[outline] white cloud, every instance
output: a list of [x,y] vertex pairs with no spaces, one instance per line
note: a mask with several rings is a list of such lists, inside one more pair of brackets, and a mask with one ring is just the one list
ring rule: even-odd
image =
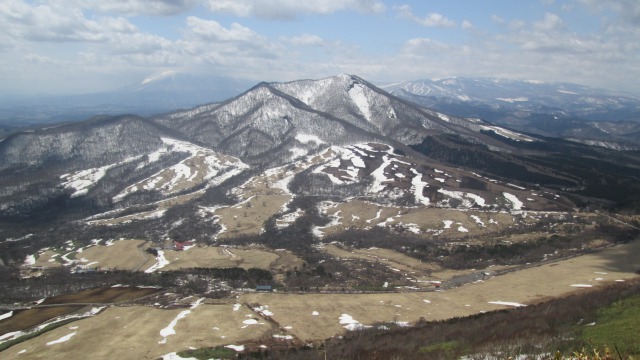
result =
[[212,11],[229,13],[238,16],[255,16],[268,19],[291,19],[296,17],[301,14],[307,14],[311,13],[320,14],[330,14],[338,11],[347,10],[354,10],[362,12],[375,13],[379,13],[385,11],[385,5],[379,0],[307,0],[303,1],[297,0],[208,0],[208,6]]
[[189,10],[195,5],[197,0],[107,0],[77,0],[77,4],[85,8],[90,8],[102,12],[112,12],[128,16],[143,15],[158,15],[163,16],[180,14]]
[[502,24],[506,23],[505,22],[505,20],[501,17],[495,14],[491,15],[491,21],[495,23]]
[[398,16],[405,18],[427,27],[439,27],[443,28],[455,26],[455,22],[449,19],[441,14],[437,13],[428,13],[426,17],[422,18],[417,16],[413,14],[411,6],[406,4],[404,5],[397,6],[393,8],[398,12]]
[[230,28],[225,28],[217,22],[213,20],[206,20],[193,16],[189,16],[187,19],[187,26],[191,32],[204,39],[223,42],[245,42],[255,40],[258,36],[252,30],[237,23],[233,23]]
[[462,23],[462,28],[465,30],[472,30],[474,29],[474,25],[469,21],[468,20],[464,20]]
[[294,37],[288,39],[291,44],[298,46],[315,46],[322,45],[324,41],[322,38],[316,35],[308,34],[302,34],[302,35]]
[[561,18],[557,15],[552,13],[546,13],[544,19],[536,22],[534,22],[534,27],[539,30],[544,31],[551,31],[561,29],[563,26],[563,22]]
[[112,34],[131,34],[137,32],[138,28],[123,17],[100,17],[96,19],[87,19],[81,9],[63,6],[54,2],[50,5],[34,5],[18,0],[8,0],[0,6],[0,29],[4,28],[6,33],[18,40],[22,39],[39,42],[107,42]]
[[621,20],[637,25],[640,25],[640,2],[636,0],[578,0],[593,11],[598,12],[606,10],[611,10],[617,13]]

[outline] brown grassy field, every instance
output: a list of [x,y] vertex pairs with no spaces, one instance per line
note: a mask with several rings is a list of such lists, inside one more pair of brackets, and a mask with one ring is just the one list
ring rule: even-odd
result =
[[149,267],[155,262],[155,258],[150,254],[145,251],[148,246],[147,242],[143,240],[121,240],[114,241],[112,246],[97,245],[84,250],[80,255],[80,257],[87,259],[89,263],[97,262],[94,266],[101,268],[105,268],[134,271],[143,270]]
[[291,199],[291,195],[260,195],[251,198],[245,202],[232,207],[222,208],[214,213],[220,217],[220,224],[226,228],[226,231],[219,235],[219,238],[228,238],[243,235],[252,235],[259,234],[262,230],[267,219],[281,210],[283,206]]
[[[483,281],[444,291],[368,294],[304,294],[304,295],[256,293],[241,295],[242,302],[269,306],[269,310],[274,313],[273,318],[282,325],[292,325],[291,332],[304,341],[318,341],[344,331],[339,321],[341,314],[351,315],[354,319],[366,325],[387,321],[415,322],[422,318],[429,320],[438,320],[498,309],[509,305],[489,304],[498,301],[525,304],[537,303],[553,297],[562,296],[572,292],[578,291],[587,286],[596,286],[614,281],[635,278],[640,267],[637,256],[640,252],[640,240],[631,243],[620,245],[582,256],[529,268],[494,277],[488,277]],[[315,311],[319,312],[317,316],[310,315]]]
[[48,250],[40,254],[39,254],[34,265],[36,267],[44,267],[46,268],[62,266],[61,260],[59,256],[60,254],[52,250]]
[[[256,246],[238,248],[224,247],[196,246],[185,251],[164,250],[164,256],[170,263],[161,270],[168,271],[189,268],[219,268],[240,267],[245,269],[254,268],[281,270],[286,271],[302,265],[302,260],[288,251],[276,251],[262,247]],[[155,257],[145,250],[150,246],[145,240],[117,240],[111,246],[99,245],[90,247],[77,254],[76,258],[82,258],[86,260],[83,264],[96,263],[91,267],[136,271],[143,271],[151,267],[156,261]],[[52,251],[47,251],[45,259],[50,258]]]
[[[14,346],[0,353],[0,359],[54,359],[83,360],[88,358],[99,359],[158,359],[162,355],[187,349],[230,344],[262,338],[272,333],[272,325],[256,316],[249,308],[241,307],[235,312],[232,305],[208,305],[204,304],[194,309],[159,310],[154,308],[138,306],[130,307],[113,307],[94,317],[76,321]],[[177,320],[174,327],[175,334],[163,337],[160,332],[176,320],[179,314],[187,310],[191,311],[185,317]],[[68,341],[50,345],[46,344],[73,333],[76,333]],[[247,325],[244,321],[256,318],[256,324]]]
[[181,251],[165,250],[164,256],[171,263],[162,269],[163,271],[178,270],[178,269],[199,267],[204,268],[217,268],[240,267],[246,269],[253,268],[270,269],[272,263],[279,259],[279,255],[272,251],[267,251],[260,249],[242,248],[244,249],[221,247],[195,247],[185,251]]

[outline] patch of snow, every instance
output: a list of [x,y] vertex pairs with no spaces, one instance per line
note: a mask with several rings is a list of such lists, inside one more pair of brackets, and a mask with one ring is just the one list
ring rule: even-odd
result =
[[490,301],[487,303],[491,304],[507,306],[520,307],[525,307],[526,305],[514,302],[496,301]]
[[289,213],[282,216],[281,217],[276,219],[276,226],[278,229],[282,229],[287,227],[293,223],[300,217],[305,213],[302,209],[298,208],[295,212]]
[[589,288],[593,286],[594,285],[586,284],[573,284],[569,286],[573,287],[584,288]]
[[482,227],[486,227],[486,226],[482,220],[476,215],[470,215],[471,218],[474,219],[475,222]]
[[324,142],[319,137],[315,135],[303,134],[296,134],[295,139],[299,142],[305,144],[313,143],[318,144],[323,144]]
[[309,151],[305,149],[294,147],[289,149],[289,152],[291,152],[291,158],[293,159],[297,159],[303,157],[307,155]]
[[497,126],[489,126],[483,125],[479,127],[483,130],[492,131],[497,134],[501,136],[512,140],[519,141],[533,142],[535,140],[528,136]]
[[243,324],[248,325],[254,325],[258,324],[258,321],[254,319],[248,319],[243,321]]
[[56,340],[52,341],[46,343],[47,346],[53,345],[65,342],[69,340],[74,336],[78,333],[77,332],[73,332],[60,338]]
[[234,303],[233,310],[234,311],[238,311],[241,307],[242,305],[238,303],[236,303],[235,305]]
[[437,116],[442,120],[448,122],[450,122],[450,120],[449,116],[446,115],[441,113],[437,113]]
[[262,305],[264,306],[260,306],[253,309],[254,311],[259,313],[264,316],[269,317],[273,316],[273,314],[272,312],[268,310],[268,305]]
[[369,102],[364,92],[366,88],[361,84],[354,84],[352,88],[348,92],[349,96],[358,108],[362,114],[368,121],[372,121],[372,116]]
[[240,352],[245,350],[245,346],[243,345],[226,345],[225,348],[227,348],[237,351],[235,352]]
[[382,184],[393,179],[388,179],[385,175],[385,170],[392,161],[388,155],[384,155],[382,159],[384,163],[381,165],[370,174],[374,179],[373,183],[370,187],[370,193],[378,193],[385,189],[386,185]]
[[515,195],[505,192],[503,192],[503,196],[512,204],[512,209],[517,210],[521,210],[523,206],[523,204]]
[[108,170],[117,166],[135,160],[132,158],[119,163],[112,164],[97,168],[93,168],[80,171],[70,174],[65,174],[60,177],[63,181],[61,185],[66,188],[74,190],[76,191],[69,196],[72,198],[78,197],[87,194],[90,188],[94,186],[97,182],[105,176]]
[[452,224],[454,223],[453,221],[449,220],[443,220],[444,225],[444,229],[450,229]]
[[198,360],[195,358],[185,358],[178,355],[177,354],[176,352],[173,352],[162,356],[161,359],[164,360]]
[[35,264],[36,260],[35,255],[31,254],[26,256],[24,261],[24,265],[29,266],[31,266]]
[[367,223],[370,223],[375,220],[380,219],[382,211],[382,209],[379,209],[377,212],[375,217],[371,219],[366,220]]
[[189,310],[185,310],[181,312],[170,322],[170,323],[167,327],[163,328],[160,332],[160,334],[163,338],[162,340],[157,343],[161,344],[165,344],[168,336],[175,335],[176,333],[174,328],[178,321],[184,318],[192,312]]
[[526,190],[526,188],[510,183],[505,184],[508,186],[509,186],[522,190]]
[[460,225],[457,230],[460,232],[464,232],[465,233],[470,231],[464,227],[461,225]]
[[0,316],[0,321],[8,318],[12,316],[13,316],[13,311],[10,311],[1,315]]
[[363,325],[351,316],[347,314],[342,314],[339,319],[339,323],[346,329],[350,331],[360,330],[371,327]]
[[420,234],[421,232],[421,231],[420,227],[416,224],[411,223],[409,224],[405,224],[401,226],[405,229],[405,230],[415,234]]
[[145,269],[145,273],[151,273],[156,271],[168,265],[169,261],[165,258],[163,250],[158,250],[157,252],[156,263],[146,270]]
[[311,315],[314,316],[319,316],[320,315],[318,311],[313,311]]
[[428,206],[430,202],[429,198],[424,196],[423,193],[425,187],[428,187],[428,183],[422,180],[423,175],[413,168],[409,170],[415,175],[412,179],[411,184],[412,184],[411,189],[414,195],[414,197],[417,202],[426,206]]
[[273,337],[274,338],[281,340],[293,340],[293,336],[289,335],[282,335],[274,334]]

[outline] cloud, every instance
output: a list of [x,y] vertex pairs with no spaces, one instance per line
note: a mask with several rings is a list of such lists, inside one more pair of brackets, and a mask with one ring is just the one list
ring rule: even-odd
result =
[[123,17],[103,17],[89,20],[85,17],[81,9],[65,7],[55,3],[51,5],[33,5],[17,0],[7,0],[0,8],[0,29],[4,28],[7,34],[17,39],[22,39],[39,42],[105,42],[109,40],[110,34],[131,34],[137,32],[138,28]]
[[189,10],[195,5],[197,0],[107,0],[80,0],[76,3],[84,8],[90,8],[101,12],[116,13],[127,16],[143,15],[162,16],[174,15],[183,13]]
[[208,0],[207,4],[210,9],[215,12],[223,12],[243,17],[252,16],[274,20],[281,20],[292,19],[302,14],[329,14],[345,10],[353,10],[366,13],[379,13],[385,11],[385,5],[379,0],[307,0],[303,1],[297,0]]
[[316,35],[308,34],[302,34],[302,35],[291,38],[287,40],[292,44],[298,46],[315,46],[322,45],[325,41],[320,37]]
[[[640,52],[640,29],[625,23],[616,27],[608,26],[600,32],[574,32],[562,18],[555,14],[547,13],[540,18],[528,21],[496,19],[500,23],[510,25],[498,27],[494,32],[477,31],[472,41],[465,43],[445,43],[426,38],[416,38],[407,40],[399,52],[386,62],[390,72],[394,71],[396,78],[413,79],[424,77],[443,77],[451,75],[499,77],[521,79],[533,79],[545,81],[566,81],[618,89],[638,89],[637,85],[630,74],[640,74],[640,62],[634,60]],[[418,68],[407,64],[421,64]]]
[[536,22],[534,22],[534,26],[537,30],[546,31],[551,31],[560,29],[563,25],[563,21],[558,15],[551,13],[546,13],[544,19]]
[[636,25],[640,25],[640,2],[636,0],[578,0],[583,4],[593,11],[600,12],[608,10],[612,10],[618,15],[621,20]]
[[499,16],[495,14],[494,14],[492,15],[491,16],[491,21],[498,24],[504,24],[506,21],[502,18]]
[[462,28],[465,30],[473,30],[475,28],[473,24],[469,21],[468,20],[464,20],[462,24]]
[[405,18],[427,27],[438,27],[442,28],[453,27],[455,26],[455,22],[449,19],[441,14],[437,13],[428,13],[426,17],[422,18],[415,15],[413,13],[410,5],[403,5],[397,6],[393,8],[398,12],[398,16]]
[[187,27],[192,33],[204,39],[222,42],[245,42],[257,39],[258,35],[248,28],[237,23],[233,23],[230,28],[225,28],[217,22],[213,20],[206,20],[193,16],[189,16],[187,19]]

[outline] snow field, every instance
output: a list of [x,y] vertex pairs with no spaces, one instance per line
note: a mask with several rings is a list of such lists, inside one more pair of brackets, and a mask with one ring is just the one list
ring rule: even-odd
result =
[[523,207],[523,203],[514,195],[506,192],[502,192],[503,196],[511,203],[511,206],[513,210],[521,210]]

